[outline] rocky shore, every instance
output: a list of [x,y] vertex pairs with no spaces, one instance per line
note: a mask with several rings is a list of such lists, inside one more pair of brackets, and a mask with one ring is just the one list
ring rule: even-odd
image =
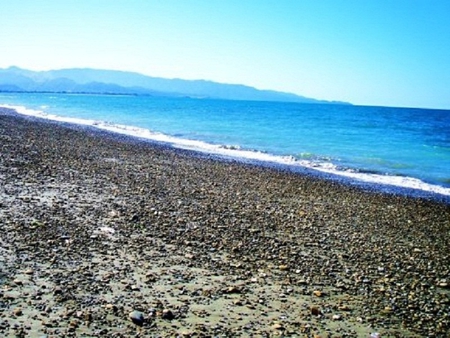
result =
[[2,108],[0,115],[0,337],[15,337],[368,337],[377,331],[380,337],[450,337],[450,205],[423,199],[369,192],[323,179],[265,168],[211,159],[191,153],[90,129],[27,118]]

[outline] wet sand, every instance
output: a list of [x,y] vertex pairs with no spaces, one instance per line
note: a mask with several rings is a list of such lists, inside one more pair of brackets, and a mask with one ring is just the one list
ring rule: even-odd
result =
[[175,337],[261,337],[274,336],[297,337],[367,337],[376,331],[383,337],[449,337],[450,330],[450,205],[430,200],[370,192],[316,177],[210,158],[193,153],[86,128],[27,118],[2,108],[0,118],[0,336],[46,337]]

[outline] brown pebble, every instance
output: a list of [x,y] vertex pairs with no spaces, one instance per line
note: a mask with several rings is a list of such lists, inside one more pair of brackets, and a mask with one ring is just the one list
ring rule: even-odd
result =
[[77,319],[72,319],[69,324],[69,326],[73,328],[77,328],[79,325],[79,323]]
[[338,310],[343,311],[350,311],[351,309],[346,305],[340,305],[338,308]]
[[15,308],[13,311],[13,315],[16,316],[20,316],[24,313],[23,312],[21,308]]
[[314,306],[313,305],[310,309],[312,315],[319,316],[321,313],[320,309],[318,307]]
[[281,271],[285,271],[289,269],[288,265],[280,265],[279,268]]
[[284,326],[283,325],[279,323],[276,323],[272,325],[272,329],[277,330],[284,330]]
[[315,296],[320,297],[324,294],[320,291],[318,289],[317,291],[316,289],[313,293]]
[[387,315],[392,313],[393,311],[394,310],[390,307],[386,307],[380,312],[383,314]]

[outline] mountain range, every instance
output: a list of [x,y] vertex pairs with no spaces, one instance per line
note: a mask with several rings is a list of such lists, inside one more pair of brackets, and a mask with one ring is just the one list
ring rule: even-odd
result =
[[225,84],[204,80],[194,80],[170,79],[148,76],[132,72],[83,68],[78,68],[42,71],[32,71],[13,66],[5,69],[0,69],[0,92],[44,92],[67,93],[116,94],[165,96],[224,99],[233,100],[276,101],[307,103],[329,103],[344,104],[342,102],[317,100],[294,94],[270,90],[260,90],[249,86],[237,84]]

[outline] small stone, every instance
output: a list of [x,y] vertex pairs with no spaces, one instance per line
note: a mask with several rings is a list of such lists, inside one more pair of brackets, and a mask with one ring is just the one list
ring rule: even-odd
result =
[[168,309],[164,309],[162,312],[161,318],[169,320],[171,320],[175,318],[175,316],[172,311]]
[[279,268],[281,271],[285,271],[289,269],[288,265],[280,265]]
[[156,281],[157,279],[157,277],[151,272],[147,272],[145,276],[146,278],[145,282],[148,283],[152,283]]
[[313,294],[317,297],[321,297],[323,295],[321,291],[317,290],[313,291]]
[[44,319],[44,320],[41,321],[41,325],[45,326],[46,327],[50,328],[54,325],[49,321]]
[[61,287],[57,286],[53,289],[53,295],[55,295],[62,294],[62,290]]
[[79,326],[79,323],[77,319],[72,319],[71,321],[70,319],[69,327],[76,328]]
[[130,312],[129,315],[129,319],[135,324],[139,326],[141,326],[143,325],[145,320],[144,317],[143,313],[139,311],[133,310],[135,311]]
[[31,268],[26,270],[25,269],[24,274],[31,275],[34,273],[34,269],[33,271]]
[[13,311],[13,315],[16,316],[20,316],[24,313],[23,312],[21,308],[15,308]]
[[332,319],[336,321],[338,321],[342,319],[341,315],[337,314],[336,314],[332,316]]
[[350,311],[351,309],[346,305],[340,305],[338,308],[338,310],[343,311]]
[[116,210],[112,210],[108,212],[108,216],[112,218],[117,218],[119,216],[119,212]]
[[18,279],[14,279],[13,282],[14,284],[18,286],[22,286],[23,284],[22,280]]
[[277,330],[284,330],[284,326],[283,325],[279,323],[276,323],[272,325],[272,329]]
[[116,312],[118,309],[116,305],[110,303],[106,305],[105,308],[110,311]]
[[346,284],[340,281],[338,281],[335,286],[337,287],[335,288],[343,289],[347,289],[347,288]]
[[85,312],[84,314],[84,318],[85,322],[89,323],[92,322],[93,317],[91,312]]
[[320,309],[317,307],[316,306],[312,306],[310,309],[312,315],[317,316],[319,316],[321,313]]
[[391,307],[385,307],[381,312],[383,314],[387,314],[385,315],[390,314],[394,311],[393,310]]
[[241,293],[241,292],[240,288],[239,288],[235,286],[232,286],[228,287],[225,291],[225,293],[232,294],[234,294]]

